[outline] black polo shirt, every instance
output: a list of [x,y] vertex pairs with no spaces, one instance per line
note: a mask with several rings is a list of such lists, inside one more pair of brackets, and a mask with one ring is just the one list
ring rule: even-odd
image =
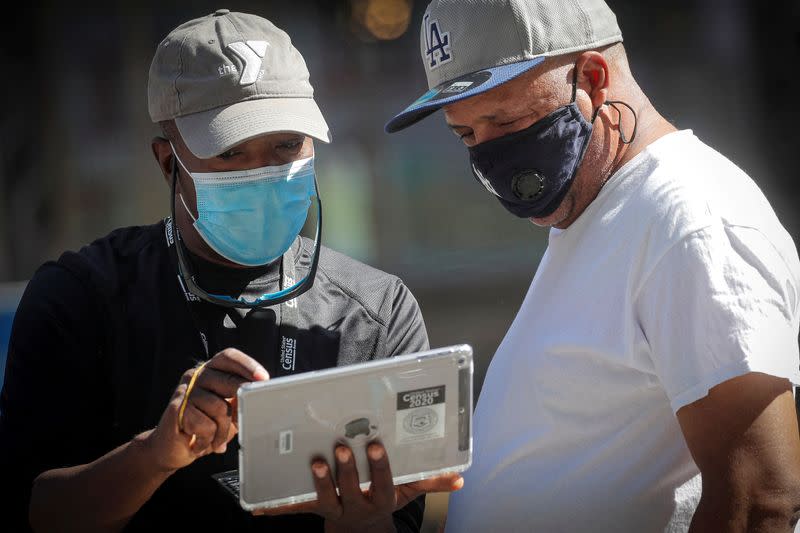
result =
[[[298,298],[292,336],[297,339],[296,355],[290,367],[280,360],[281,307],[249,311],[223,308],[204,302],[187,302],[168,248],[164,222],[155,225],[119,229],[76,252],[66,252],[55,262],[45,263],[32,277],[17,309],[10,341],[4,387],[0,399],[0,465],[12,498],[6,501],[3,526],[26,522],[32,480],[43,470],[91,462],[141,432],[155,427],[183,373],[205,357],[207,342],[209,354],[234,346],[258,360],[273,376],[356,363],[426,349],[428,342],[423,320],[414,297],[399,279],[323,247],[313,288]],[[238,446],[235,438],[224,455],[212,454],[171,475],[128,525],[131,531],[159,531],[173,525],[181,530],[260,531],[322,531],[322,519],[310,514],[281,517],[253,517],[218,486],[210,474],[238,467]],[[233,270],[191,257],[200,285],[210,293],[251,296],[279,290],[280,266]],[[394,514],[399,530],[419,531],[425,502],[421,498]],[[299,237],[293,245],[296,275],[299,280],[309,272],[313,242]]]

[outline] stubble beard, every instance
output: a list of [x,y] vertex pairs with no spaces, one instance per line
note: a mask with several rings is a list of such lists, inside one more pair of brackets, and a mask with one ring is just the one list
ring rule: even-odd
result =
[[530,217],[529,220],[535,225],[541,227],[556,227],[567,219],[572,215],[575,205],[574,191],[570,190],[553,213],[545,217],[538,218],[534,217]]

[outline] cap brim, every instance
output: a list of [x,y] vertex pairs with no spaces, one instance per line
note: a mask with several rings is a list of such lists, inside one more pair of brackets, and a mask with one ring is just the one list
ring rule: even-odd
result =
[[409,106],[386,123],[385,132],[392,133],[401,130],[423,119],[445,105],[471,97],[482,93],[504,83],[541,64],[545,58],[541,56],[536,58],[499,66],[474,72],[446,82],[428,91]]
[[175,122],[185,144],[196,157],[203,159],[214,157],[250,139],[266,134],[280,132],[298,132],[327,143],[330,142],[330,132],[319,108],[312,98],[263,98],[245,101],[175,118]]

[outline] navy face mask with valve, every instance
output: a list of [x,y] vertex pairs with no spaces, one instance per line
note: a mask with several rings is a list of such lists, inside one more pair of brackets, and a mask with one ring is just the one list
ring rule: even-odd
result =
[[[585,154],[592,131],[592,124],[584,118],[576,103],[577,67],[573,78],[571,102],[555,111],[523,130],[488,141],[469,148],[472,171],[476,179],[482,183],[487,190],[495,195],[503,206],[514,215],[525,218],[541,218],[551,215],[562,202],[572,183]],[[622,142],[628,144],[633,141],[636,126],[629,141],[622,135]],[[630,108],[626,103],[617,101],[606,101],[619,112],[613,104],[618,103]],[[593,114],[592,123],[597,115],[598,109]]]

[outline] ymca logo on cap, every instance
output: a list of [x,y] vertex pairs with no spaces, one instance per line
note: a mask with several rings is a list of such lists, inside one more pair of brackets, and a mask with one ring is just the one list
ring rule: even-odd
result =
[[[242,61],[243,66],[239,83],[239,85],[249,85],[261,79],[265,71],[261,68],[269,43],[265,41],[251,40],[246,42],[239,41],[228,44],[227,48]],[[231,73],[236,73],[237,69],[235,65],[219,65],[218,70],[220,77],[224,76]]]
[[429,59],[429,65],[430,69],[434,69],[452,60],[452,53],[450,49],[450,36],[449,32],[442,32],[439,26],[438,20],[430,20],[430,13],[426,13],[423,20],[425,31],[426,53]]
[[184,23],[172,30],[159,44],[152,60],[148,80],[148,109],[152,122],[173,120],[185,144],[196,157],[203,159],[212,158],[251,138],[279,131],[296,131],[325,142],[330,142],[329,129],[314,99],[308,71],[302,55],[292,44],[288,34],[263,17],[220,9],[213,13]]

